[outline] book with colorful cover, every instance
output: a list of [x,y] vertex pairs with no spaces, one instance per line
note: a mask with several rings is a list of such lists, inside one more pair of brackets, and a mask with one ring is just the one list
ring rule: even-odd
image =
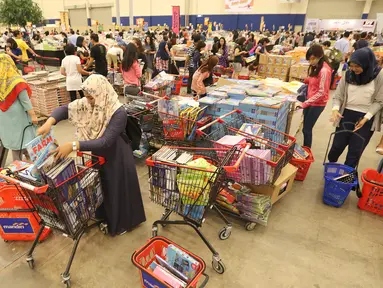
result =
[[301,159],[307,159],[309,157],[309,153],[304,149],[303,148],[302,146],[297,143],[296,142],[294,149],[294,158]]
[[44,154],[44,151],[47,146],[51,143],[55,143],[57,141],[56,140],[53,135],[52,131],[50,131],[46,136],[46,137],[39,136],[34,139],[28,143],[26,144],[26,148],[29,155],[31,159],[31,161],[36,162],[37,159]]
[[26,144],[26,148],[29,155],[31,159],[34,163],[30,171],[30,175],[38,181],[42,180],[39,172],[38,168],[50,155],[54,150],[58,147],[56,139],[55,139],[51,130],[45,137],[39,136],[34,139]]
[[172,244],[170,244],[167,249],[166,258],[166,262],[180,272],[189,279],[193,279],[195,276],[199,268],[199,262],[193,258],[185,252],[180,249]]
[[[262,125],[249,123],[243,123],[239,130],[247,134],[253,135],[256,136],[260,134],[262,127]],[[238,135],[242,135],[239,131],[237,134]]]
[[10,165],[6,168],[13,172],[18,172],[26,169],[32,165],[31,163],[26,162],[18,160],[16,160],[9,164]]
[[[78,178],[69,179],[77,174],[77,171],[74,159],[70,158],[67,158],[49,172],[46,176],[49,183],[55,187],[59,186],[61,191],[66,199],[72,199],[77,193],[81,188]],[[66,180],[71,179],[68,181]]]

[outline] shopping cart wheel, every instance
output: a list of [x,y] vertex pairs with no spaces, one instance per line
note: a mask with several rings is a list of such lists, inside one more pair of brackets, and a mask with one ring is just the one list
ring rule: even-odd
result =
[[64,284],[64,286],[65,284],[67,288],[70,288],[71,286],[71,281],[69,280],[67,280],[63,282]]
[[223,274],[224,273],[226,268],[225,267],[225,266],[221,260],[217,261],[216,262],[213,258],[212,265],[213,269],[219,274]]
[[383,159],[382,159],[379,164],[377,170],[379,173],[383,173]]
[[252,222],[248,222],[245,224],[245,228],[247,231],[251,231],[255,229],[256,225],[256,223]]
[[29,268],[33,270],[34,268],[34,259],[31,259],[27,260],[27,262],[29,266]]
[[158,229],[157,225],[153,225],[152,230],[152,238],[156,237],[158,234]]
[[106,223],[101,223],[99,226],[100,231],[104,234],[107,235],[108,233],[108,227]]
[[219,232],[219,239],[221,240],[225,240],[229,238],[231,234],[231,227],[226,227],[222,228]]

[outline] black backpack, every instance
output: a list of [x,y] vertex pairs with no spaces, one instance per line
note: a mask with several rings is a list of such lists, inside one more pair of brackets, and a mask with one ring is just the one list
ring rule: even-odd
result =
[[133,151],[137,150],[139,149],[142,135],[142,131],[138,119],[132,116],[128,115],[127,119],[127,123],[125,129],[125,133],[122,134],[123,139],[129,144],[131,145]]

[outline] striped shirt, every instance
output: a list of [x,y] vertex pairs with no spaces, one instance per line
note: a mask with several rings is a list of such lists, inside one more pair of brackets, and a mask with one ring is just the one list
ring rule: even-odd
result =
[[194,68],[193,56],[195,51],[195,47],[194,43],[189,47],[188,52],[189,59],[190,59],[188,68]]

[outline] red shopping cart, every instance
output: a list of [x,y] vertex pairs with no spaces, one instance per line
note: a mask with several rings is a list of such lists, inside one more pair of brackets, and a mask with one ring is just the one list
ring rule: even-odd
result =
[[[224,172],[228,171],[232,172],[237,170],[242,160],[250,145],[217,149],[211,148],[171,147],[162,147],[158,153],[154,154],[146,160],[149,171],[149,183],[150,199],[155,203],[164,207],[165,211],[161,219],[153,223],[152,232],[152,236],[156,238],[158,231],[158,225],[187,225],[192,227],[213,254],[212,266],[216,272],[221,274],[225,272],[225,267],[218,253],[202,233],[199,229],[204,221],[207,208],[215,209],[223,220],[226,226],[220,231],[219,235],[226,239],[231,235],[231,225],[220,211],[215,205],[215,200],[219,189],[224,179]],[[180,215],[184,219],[171,221],[168,217],[173,213]],[[169,153],[173,153],[175,161],[163,160],[164,155],[169,155]],[[216,152],[224,153],[224,157],[220,158]],[[186,159],[193,159],[193,162],[184,163]]]
[[38,55],[37,54],[34,58],[30,58],[27,65],[22,62],[20,62],[23,67],[23,70],[24,74],[28,74],[34,72],[38,70],[43,71],[47,71],[47,66],[53,67],[57,67],[56,68],[57,71],[61,65],[60,64],[61,60],[59,58],[49,57],[45,57]]
[[[251,143],[252,147],[246,154],[237,171],[227,173],[227,177],[228,177],[236,182],[245,183],[256,185],[268,184],[272,184],[276,181],[280,174],[282,169],[285,165],[286,161],[286,152],[281,149],[277,143],[262,137],[244,133],[237,128],[234,121],[234,127],[220,118],[219,118],[202,127],[197,129],[197,133],[201,139],[201,145],[206,145],[209,147],[221,148],[225,146],[216,142],[227,135],[239,135],[244,137],[247,142]],[[264,127],[265,131],[269,131],[267,126]],[[262,128],[265,125],[260,124]]]
[[[26,260],[32,270],[34,266],[33,252],[46,226],[61,232],[66,236],[74,240],[74,245],[65,272],[61,275],[63,283],[69,288],[71,284],[69,272],[80,240],[84,233],[90,229],[99,225],[103,221],[98,221],[94,220],[92,224],[87,223],[94,218],[95,211],[102,203],[103,197],[100,178],[98,168],[105,163],[103,158],[80,152],[79,151],[74,159],[78,173],[72,177],[55,186],[50,186],[34,181],[28,179],[16,173],[14,178],[8,176],[0,175],[0,177],[9,183],[16,186],[22,199],[31,201],[24,201],[29,208],[36,210],[41,220],[41,227],[36,238],[27,254]],[[103,232],[107,234],[107,227],[103,226]],[[70,195],[67,191],[71,191]]]
[[[285,151],[285,157],[284,161],[285,165],[290,162],[293,157],[296,140],[296,138],[278,130],[270,127],[257,121],[252,118],[248,117],[239,110],[234,110],[216,119],[216,122],[212,122],[210,126],[215,123],[220,123],[216,125],[225,125],[236,132],[236,134],[245,136],[247,138],[254,139],[260,142],[265,142],[270,145],[279,149]],[[255,126],[256,130],[253,134],[249,133],[246,127],[242,128],[244,124],[248,126]]]

